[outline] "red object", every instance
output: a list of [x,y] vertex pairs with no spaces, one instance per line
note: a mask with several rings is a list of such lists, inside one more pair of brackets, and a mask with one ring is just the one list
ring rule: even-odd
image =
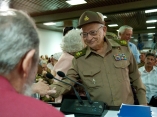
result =
[[64,117],[64,115],[59,111],[50,105],[47,104],[36,99],[31,97],[25,96],[16,92],[15,90],[8,81],[7,79],[0,76],[0,117]]

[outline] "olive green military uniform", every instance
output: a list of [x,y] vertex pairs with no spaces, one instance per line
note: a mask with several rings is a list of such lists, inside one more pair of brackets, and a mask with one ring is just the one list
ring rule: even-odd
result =
[[[142,83],[136,62],[130,50],[126,41],[113,38],[108,40],[105,38],[107,45],[103,45],[107,47],[106,52],[104,57],[101,56],[94,51],[92,50],[88,47],[85,49],[81,51],[76,53],[75,57],[72,62],[72,66],[69,70],[67,74],[68,77],[73,79],[77,81],[80,78],[87,89],[92,99],[93,100],[98,101],[102,101],[106,103],[111,106],[119,106],[123,103],[129,104],[133,104],[134,102],[133,95],[130,84],[131,81],[133,85],[136,90],[136,94],[140,104],[145,104],[147,103],[145,93],[146,95],[146,91],[144,86]],[[104,25],[104,21],[98,13],[91,11],[86,11],[80,16],[79,21],[79,26],[77,27],[81,28],[85,25],[87,25],[91,23],[96,23]],[[69,86],[58,82],[58,84],[54,84],[56,88],[57,92],[54,96],[58,96],[70,90]],[[64,79],[65,81],[74,85],[74,83],[67,79]]]
[[[85,85],[92,99],[93,100],[98,101],[102,101],[106,103],[111,106],[119,106],[123,103],[130,104],[134,104],[133,94],[130,85],[130,81],[132,82],[137,92],[137,97],[139,101],[140,104],[146,104],[146,100],[145,93],[146,93],[144,85],[142,84],[140,76],[136,62],[132,54],[127,46],[126,41],[118,43],[113,40],[109,39],[108,41],[106,38],[107,44],[107,48],[106,52],[105,57],[103,57],[99,55],[95,52],[89,48],[87,48],[77,53],[76,54],[75,58],[73,60],[71,69],[68,71],[67,76],[75,80],[81,78],[83,85]],[[56,86],[57,92],[55,96],[57,96],[70,90],[70,86],[61,83],[57,83]],[[74,84],[67,79],[64,81],[72,84]],[[125,46],[120,46],[123,45]]]

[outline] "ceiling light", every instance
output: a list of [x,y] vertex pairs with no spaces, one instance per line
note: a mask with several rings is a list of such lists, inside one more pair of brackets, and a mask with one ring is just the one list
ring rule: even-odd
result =
[[156,33],[154,33],[149,33],[146,35],[152,35]]
[[150,38],[149,40],[148,38],[149,41],[154,40]]
[[119,25],[116,24],[111,24],[107,26],[111,27],[115,27]]
[[0,15],[4,16],[11,15],[16,15],[16,13],[12,11],[8,11],[10,10],[6,11],[2,11],[1,10]]
[[4,1],[0,2],[0,9],[1,11],[5,11],[9,9],[9,4],[10,0],[8,1]]
[[139,40],[135,39],[134,38],[134,42],[137,42]]
[[45,25],[49,25],[47,26],[51,25],[55,25],[57,23],[51,22],[46,22],[48,23],[42,23]]
[[145,13],[157,12],[157,9],[152,9],[150,10],[145,10]]
[[147,27],[147,29],[152,29],[156,27],[154,26],[152,27]]
[[147,20],[146,23],[152,23],[157,22],[157,20]]
[[108,17],[104,15],[103,18],[107,18]]
[[88,3],[86,1],[82,0],[67,0],[66,2],[71,5],[75,5]]

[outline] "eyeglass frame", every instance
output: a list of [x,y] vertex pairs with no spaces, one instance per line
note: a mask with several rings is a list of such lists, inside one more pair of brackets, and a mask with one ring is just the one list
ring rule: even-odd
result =
[[[89,34],[92,36],[96,36],[100,28],[104,27],[102,26],[101,26],[96,30],[90,31],[87,33],[88,32],[81,32],[80,35],[82,38],[87,38],[88,36],[88,34]],[[92,32],[96,33],[94,35],[89,33],[92,33],[90,32]],[[86,37],[83,36],[83,34],[86,34]]]

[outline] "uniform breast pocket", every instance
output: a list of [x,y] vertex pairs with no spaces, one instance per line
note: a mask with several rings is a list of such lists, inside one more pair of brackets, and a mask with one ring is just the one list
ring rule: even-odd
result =
[[102,85],[101,70],[99,69],[93,69],[89,70],[83,71],[83,78],[82,79],[84,84],[89,88],[94,88],[102,86]]
[[114,64],[115,68],[115,72],[118,80],[121,81],[125,80],[130,81],[129,78],[129,71],[128,67],[130,63],[128,63],[130,62],[125,60],[123,61],[116,61]]

